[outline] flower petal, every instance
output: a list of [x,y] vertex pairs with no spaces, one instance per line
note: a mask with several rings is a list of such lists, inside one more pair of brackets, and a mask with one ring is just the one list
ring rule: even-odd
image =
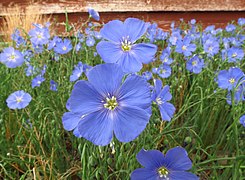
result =
[[124,23],[125,31],[125,37],[129,36],[132,43],[133,43],[141,37],[146,31],[148,27],[148,25],[143,21],[139,19],[135,18],[127,18]]
[[198,176],[197,176],[194,174],[189,172],[181,171],[174,171],[170,173],[168,177],[170,178],[168,179],[181,180],[197,180],[199,179]]
[[119,105],[122,106],[134,106],[139,107],[145,109],[149,108],[151,105],[151,97],[149,85],[148,85],[146,80],[143,78],[136,75],[130,75],[132,76],[128,76],[124,83],[119,90],[118,97]]
[[98,90],[98,92],[104,96],[108,96],[108,92],[110,95],[115,93],[119,88],[121,84],[124,74],[120,66],[116,64],[102,64],[96,66],[89,71],[87,77],[88,77],[88,81]]
[[122,40],[124,29],[124,25],[122,21],[117,20],[113,20],[111,21],[104,25],[104,26],[100,31],[100,35],[101,33],[102,37],[106,39],[116,43],[120,43],[121,38]]
[[67,112],[65,113],[64,114],[62,118],[62,122],[65,130],[70,131],[76,128],[78,124],[82,119],[82,114],[78,113]]
[[171,103],[165,102],[163,104],[159,105],[159,108],[162,120],[170,121],[173,116],[176,109],[175,108]]
[[121,59],[119,59],[118,63],[122,68],[124,72],[128,73],[132,73],[140,71],[142,68],[142,63],[135,58],[131,53],[125,52],[127,53],[123,53],[123,55]]
[[165,160],[165,167],[171,171],[183,171],[191,169],[192,165],[192,163],[188,156],[188,155],[185,149],[181,147],[176,147],[171,149],[166,153]]
[[157,169],[163,166],[165,159],[164,154],[157,150],[146,150],[142,149],[137,155],[136,157],[138,162],[143,166],[150,169]]
[[100,145],[103,146],[107,145],[111,142],[113,135],[113,123],[114,125],[113,116],[113,112],[106,110],[100,110],[102,111],[97,111],[90,114],[89,114],[83,118],[83,120],[79,122],[78,127],[79,135],[84,138],[90,141],[96,145]]
[[139,43],[141,44],[137,44],[133,45],[131,50],[130,53],[131,54],[140,62],[145,63],[143,64],[147,64],[149,63],[153,60],[157,50],[157,46],[153,44],[145,43]]
[[114,122],[115,120],[114,131],[115,135],[119,141],[124,142],[128,142],[133,140],[138,137],[141,132],[145,129],[148,122],[149,122],[150,116],[146,111],[137,107],[128,106],[126,107],[119,107],[113,111],[117,111],[114,114]]
[[114,63],[118,62],[120,58],[122,58],[124,52],[122,50],[120,46],[111,42],[106,41],[102,41],[98,43],[96,47],[98,53],[101,57],[106,63]]
[[102,108],[103,107],[101,102],[103,99],[103,98],[95,89],[89,82],[85,81],[77,81],[77,83],[75,84],[70,97],[67,102],[67,108],[74,113],[80,113],[84,115],[98,110]]
[[147,180],[145,179],[150,180],[157,180],[157,179],[159,176],[157,172],[153,170],[144,168],[139,168],[135,170],[131,173],[131,180]]
[[163,102],[170,101],[172,98],[172,96],[170,92],[169,91],[170,87],[167,85],[165,85],[161,91],[159,95],[159,98],[160,96]]

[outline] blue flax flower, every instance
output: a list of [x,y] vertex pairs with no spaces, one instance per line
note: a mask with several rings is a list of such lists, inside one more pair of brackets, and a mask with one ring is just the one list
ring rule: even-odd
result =
[[122,68],[124,72],[136,72],[140,71],[142,67],[142,63],[147,64],[152,61],[154,57],[157,50],[157,46],[153,44],[146,43],[142,43],[136,44],[135,43],[141,36],[145,34],[148,26],[145,22],[135,18],[128,18],[123,22],[118,20],[114,20],[104,25],[100,32],[103,38],[110,41],[102,41],[98,43],[96,48],[98,53],[101,57],[106,63],[118,63]]
[[70,77],[70,81],[73,82],[79,79],[79,78],[82,74],[84,70],[82,69],[84,68],[82,62],[78,62],[77,66],[75,66],[71,76]]
[[245,25],[245,18],[239,18],[238,20],[238,24],[241,26]]
[[198,74],[202,71],[202,67],[203,68],[205,64],[204,65],[204,60],[198,57],[199,56],[194,56],[194,57],[188,60],[186,64],[186,69],[190,71],[191,72],[196,73],[194,74]]
[[170,101],[172,98],[172,96],[170,92],[169,91],[170,87],[167,85],[162,88],[162,81],[158,79],[157,79],[155,80],[154,81],[155,87],[152,96],[152,100],[158,105],[160,112],[162,120],[165,120],[170,121],[173,116],[176,109],[175,108],[172,104],[167,101]]
[[40,87],[41,83],[45,81],[45,79],[41,74],[37,76],[32,80],[32,88],[39,87]]
[[238,82],[239,82],[240,79],[244,77],[244,73],[241,70],[241,69],[235,67],[231,67],[231,68],[228,69],[230,70],[221,70],[218,75],[218,79],[217,82],[219,87],[223,89],[226,89],[231,90],[236,87]]
[[21,52],[20,53],[17,49],[16,51],[13,47],[7,47],[9,48],[4,48],[2,53],[0,55],[0,62],[2,62],[4,64],[9,68],[15,68],[22,65],[24,62],[24,57]]
[[54,47],[54,51],[59,54],[66,54],[72,49],[72,45],[70,40],[68,39],[64,39],[63,41],[57,42],[56,41],[56,46]]
[[101,20],[100,19],[99,13],[93,9],[91,8],[88,9],[89,15],[91,17],[97,21]]
[[204,43],[203,47],[205,52],[207,53],[209,57],[212,57],[219,52],[219,43],[217,39],[215,38],[211,38],[207,39]]
[[80,80],[75,84],[70,97],[67,102],[67,109],[71,112],[66,112],[63,116],[62,120],[64,128],[69,131],[74,130],[74,135],[78,137],[82,137],[90,141],[96,145],[106,145],[110,143],[114,134],[119,141],[124,142],[128,142],[133,140],[145,129],[150,117],[149,111],[151,107],[151,102],[150,91],[147,82],[144,78],[134,75],[128,76],[122,84],[122,81],[124,74],[120,66],[116,64],[101,64],[103,65],[98,65],[92,68],[87,74],[88,81]]
[[133,171],[131,175],[131,180],[198,180],[199,178],[194,174],[186,171],[191,169],[192,167],[192,163],[188,156],[188,155],[185,149],[181,147],[176,147],[167,151],[166,155],[157,150],[147,150],[149,151],[142,149],[137,155],[137,161],[145,168],[139,168]]
[[232,47],[228,49],[227,52],[228,62],[233,62],[240,61],[242,60],[244,56],[244,52],[242,48],[234,47]]
[[191,43],[191,37],[190,39],[187,35],[183,40],[183,41],[181,40],[177,41],[176,46],[176,52],[183,54],[185,54],[183,55],[187,57],[193,54],[191,53],[194,52],[196,49],[196,45]]
[[171,74],[171,67],[170,66],[166,64],[163,64],[158,67],[160,68],[157,68],[157,74],[162,78],[168,78]]
[[245,128],[245,113],[244,115],[240,117],[240,124],[242,124]]
[[43,45],[48,43],[49,41],[50,35],[49,30],[47,26],[43,27],[42,25],[38,24],[32,24],[36,27],[35,28],[30,30],[29,32],[30,40],[33,43],[31,44],[38,45]]
[[58,83],[53,80],[50,80],[50,90],[54,91],[58,91],[57,86],[58,88]]
[[29,93],[27,93],[22,90],[18,91],[17,91],[9,95],[9,96],[6,101],[7,102],[7,106],[11,109],[22,109],[29,105],[30,102],[32,98]]

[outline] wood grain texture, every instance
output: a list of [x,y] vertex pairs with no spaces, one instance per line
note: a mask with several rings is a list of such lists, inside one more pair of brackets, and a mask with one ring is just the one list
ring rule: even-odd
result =
[[37,13],[43,14],[64,13],[66,9],[67,13],[83,12],[87,12],[88,7],[92,7],[100,12],[145,12],[168,11],[245,11],[245,0],[1,0],[0,5],[0,17],[7,14],[2,10],[7,7],[12,7],[15,5],[20,5],[23,9],[28,8],[37,9]]

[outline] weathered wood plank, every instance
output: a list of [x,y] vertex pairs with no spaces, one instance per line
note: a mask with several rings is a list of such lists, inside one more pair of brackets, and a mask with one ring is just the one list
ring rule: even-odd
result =
[[37,9],[37,13],[46,14],[60,13],[64,13],[65,9],[68,13],[77,12],[87,12],[87,7],[92,7],[100,12],[127,12],[131,11],[135,12],[158,11],[245,11],[245,0],[41,0],[35,1],[30,4],[31,0],[1,0],[0,5],[0,17],[7,14],[2,10],[7,7],[12,7],[15,5],[19,5],[24,8]]

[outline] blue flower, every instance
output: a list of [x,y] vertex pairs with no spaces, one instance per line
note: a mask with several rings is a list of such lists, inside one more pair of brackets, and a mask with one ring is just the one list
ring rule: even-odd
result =
[[86,41],[86,45],[89,47],[90,47],[94,46],[95,42],[95,40],[92,36],[88,36],[90,37],[87,37]]
[[64,40],[60,42],[56,42],[56,46],[54,47],[54,51],[59,54],[66,54],[72,49],[72,45],[70,40],[68,39],[64,39]]
[[7,106],[11,109],[22,109],[29,105],[30,102],[32,98],[29,93],[27,93],[22,90],[18,91],[17,91],[9,95],[9,96],[6,101],[7,102]]
[[217,39],[213,38],[210,38],[205,41],[203,47],[204,45],[204,51],[209,55],[207,56],[211,57],[218,53],[219,51],[219,44]]
[[242,124],[245,128],[245,113],[244,115],[240,117],[240,124]]
[[83,71],[83,66],[82,62],[79,62],[77,66],[76,65],[73,71],[71,76],[70,77],[70,81],[73,82],[79,79],[79,78],[82,74],[84,70]]
[[74,130],[74,135],[85,138],[95,144],[104,146],[110,143],[114,134],[119,141],[124,142],[128,142],[134,140],[145,128],[149,121],[150,115],[148,111],[151,107],[151,99],[149,87],[145,79],[136,75],[129,75],[122,84],[122,80],[125,74],[123,72],[120,66],[116,64],[102,64],[94,67],[87,73],[88,81],[80,80],[75,84],[70,97],[67,102],[67,109],[71,112],[66,112],[63,116],[62,120],[64,128],[69,131]]
[[[245,100],[245,83],[242,83],[244,84],[239,85],[236,89],[235,87],[234,98],[233,96],[235,104],[239,104],[238,103]],[[227,95],[227,103],[230,105],[232,105],[232,93],[230,90]],[[245,82],[245,78],[244,77],[244,82]]]
[[170,121],[173,116],[176,109],[175,108],[172,104],[167,101],[170,101],[172,98],[172,96],[170,92],[169,91],[170,87],[167,85],[162,88],[162,81],[158,79],[155,79],[154,82],[155,85],[154,90],[152,94],[152,100],[158,105],[160,112],[162,120]]
[[49,41],[50,36],[49,31],[47,27],[42,27],[42,25],[36,24],[32,24],[36,27],[35,28],[30,30],[29,33],[30,39],[32,43],[32,44],[39,45],[43,45],[48,43]]
[[194,74],[198,74],[203,70],[201,69],[205,66],[204,61],[204,60],[199,58],[198,56],[195,56],[193,57],[187,61],[186,65],[186,69],[190,71],[191,72],[196,73]]
[[234,47],[232,47],[228,49],[227,52],[228,62],[235,62],[240,61],[242,60],[244,56],[244,52],[242,48]]
[[193,54],[191,53],[194,52],[196,49],[196,45],[191,43],[191,37],[190,39],[187,35],[183,40],[182,42],[182,40],[178,40],[176,44],[176,52],[183,54],[185,54],[183,55],[187,57]]
[[136,44],[134,43],[143,35],[144,35],[148,27],[145,22],[135,18],[129,18],[124,21],[124,23],[118,20],[114,20],[104,25],[100,32],[103,38],[110,41],[102,41],[98,43],[96,48],[98,53],[101,57],[106,63],[118,63],[122,68],[124,72],[136,72],[140,71],[142,67],[142,63],[146,64],[152,61],[154,57],[157,50],[157,46],[153,44],[146,43],[142,43]]
[[239,18],[238,20],[238,24],[241,26],[245,25],[245,18]]
[[4,48],[2,53],[0,55],[0,62],[1,62],[7,66],[9,68],[15,68],[22,65],[24,62],[24,58],[22,54],[22,53],[17,50],[16,50],[12,47],[7,47],[9,48]]
[[236,26],[232,24],[228,24],[230,25],[227,25],[225,29],[226,29],[227,32],[233,32],[236,28]]
[[163,50],[161,55],[160,58],[160,59],[163,63],[164,64],[170,65],[173,61],[174,60],[170,57],[171,53],[171,49],[172,48],[168,47],[167,48]]
[[157,67],[157,74],[162,78],[168,78],[171,74],[171,67],[169,65],[165,64],[161,65],[160,65],[158,69]]
[[101,20],[100,19],[99,13],[93,9],[91,8],[88,9],[89,15],[91,17],[97,21]]
[[170,180],[198,180],[199,178],[194,174],[186,171],[191,169],[192,167],[192,163],[188,156],[188,155],[185,149],[181,147],[176,147],[167,151],[166,155],[164,157],[164,154],[157,150],[147,150],[149,151],[142,149],[137,155],[137,161],[145,168],[140,168],[133,171],[131,175],[131,180],[165,180],[163,179]]
[[15,40],[16,46],[17,47],[18,47],[22,45],[25,45],[26,44],[26,40],[20,35],[20,31],[17,29],[16,28],[14,32],[11,36],[11,38],[14,42]]
[[54,91],[58,91],[58,88],[57,90],[58,83],[53,80],[50,80],[50,90]]
[[142,77],[146,79],[148,82],[151,78],[152,80],[152,73],[148,71],[146,71],[142,73]]
[[40,87],[41,83],[46,80],[45,79],[41,74],[37,76],[32,80],[32,88],[39,87]]
[[239,82],[240,79],[244,77],[244,73],[238,68],[233,67],[228,70],[221,70],[218,75],[218,79],[217,82],[219,87],[223,89],[226,89],[231,90],[236,87],[238,82]]

